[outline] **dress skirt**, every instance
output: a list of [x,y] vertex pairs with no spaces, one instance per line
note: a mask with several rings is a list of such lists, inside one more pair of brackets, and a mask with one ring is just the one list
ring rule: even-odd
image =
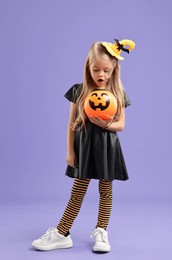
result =
[[103,129],[96,125],[92,123],[87,119],[86,124],[86,128],[82,127],[77,129],[75,133],[74,146],[77,162],[76,168],[70,167],[68,164],[66,171],[66,175],[73,178],[84,179],[88,178],[89,179],[119,180],[123,180],[123,181],[128,179],[128,175],[120,143],[118,136],[116,132],[112,132],[105,129]]

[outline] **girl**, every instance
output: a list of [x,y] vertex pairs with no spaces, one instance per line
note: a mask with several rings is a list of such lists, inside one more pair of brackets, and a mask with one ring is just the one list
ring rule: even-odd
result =
[[[68,165],[66,172],[67,176],[74,178],[74,183],[72,189],[71,196],[64,213],[56,229],[51,227],[42,237],[32,242],[34,248],[40,250],[48,250],[73,247],[73,243],[69,232],[75,219],[78,214],[82,204],[83,199],[91,179],[99,179],[99,191],[100,197],[97,223],[94,231],[92,235],[95,241],[93,248],[93,252],[109,252],[111,248],[108,239],[108,235],[107,228],[111,212],[112,204],[112,182],[114,179],[121,180],[127,180],[128,176],[120,144],[118,137],[116,132],[124,130],[125,120],[125,107],[130,105],[129,99],[122,86],[120,78],[120,65],[118,60],[125,59],[120,55],[122,50],[128,52],[135,47],[134,41],[126,40],[120,41],[116,40],[114,44],[106,42],[97,42],[92,45],[85,63],[83,83],[72,86],[64,96],[71,102],[70,107],[70,112],[68,128],[67,145],[67,155],[66,160]],[[87,94],[96,89],[100,90],[105,89],[111,91],[117,99],[118,107],[115,117],[111,118],[107,121],[103,120],[99,117],[87,117],[83,109],[84,101]],[[125,49],[124,46],[129,46],[129,49]]]

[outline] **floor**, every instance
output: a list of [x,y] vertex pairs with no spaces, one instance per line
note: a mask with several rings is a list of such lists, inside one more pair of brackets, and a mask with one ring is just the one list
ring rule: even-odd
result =
[[64,202],[47,202],[41,203],[29,203],[25,204],[19,203],[0,205],[0,216],[1,230],[0,243],[1,247],[0,254],[0,259],[5,260],[24,260],[39,260],[75,259],[81,257],[88,260],[94,259],[137,260],[172,260],[172,206],[170,203],[158,202],[145,202],[139,203],[128,201],[117,201],[114,205],[108,230],[109,234],[109,239],[112,249],[110,253],[106,254],[96,254],[92,252],[92,241],[90,235],[94,229],[97,213],[94,203],[90,201],[84,203],[79,215],[71,231],[71,234],[74,244],[73,248],[69,249],[49,251],[50,252],[43,252],[32,249],[31,242],[40,236],[51,226],[56,226],[64,209]]

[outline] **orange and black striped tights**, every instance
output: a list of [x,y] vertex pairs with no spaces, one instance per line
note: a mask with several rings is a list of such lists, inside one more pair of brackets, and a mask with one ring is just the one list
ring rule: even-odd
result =
[[[68,233],[72,226],[74,221],[77,216],[79,212],[85,195],[90,182],[90,179],[83,179],[85,180],[78,179],[74,179],[74,183],[72,187],[71,196],[64,213],[57,227],[58,230],[60,234],[65,235]],[[99,205],[98,218],[96,227],[100,227],[104,229],[106,229],[107,228],[111,212],[112,206],[112,181],[103,180],[99,180],[99,192],[100,196]]]

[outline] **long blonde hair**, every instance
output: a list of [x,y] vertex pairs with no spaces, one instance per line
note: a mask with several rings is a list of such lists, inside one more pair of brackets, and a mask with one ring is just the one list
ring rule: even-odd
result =
[[118,107],[116,115],[116,117],[119,117],[121,110],[124,105],[124,97],[123,88],[120,77],[120,65],[117,59],[109,54],[105,48],[101,43],[102,42],[95,42],[91,47],[89,52],[85,63],[84,70],[83,85],[82,90],[76,103],[77,105],[77,117],[74,123],[73,128],[74,129],[78,126],[85,126],[85,121],[87,117],[84,110],[84,103],[85,99],[90,92],[94,90],[95,83],[94,82],[91,76],[90,70],[90,66],[93,61],[98,57],[105,59],[110,59],[114,65],[114,68],[111,76],[107,84],[110,88],[110,90],[114,95],[116,98],[118,103]]

